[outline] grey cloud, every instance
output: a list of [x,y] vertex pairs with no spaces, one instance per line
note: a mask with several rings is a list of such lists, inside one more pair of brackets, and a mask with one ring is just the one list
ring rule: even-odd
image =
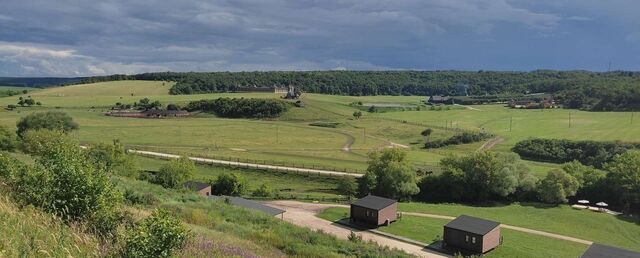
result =
[[[321,70],[330,69],[445,69],[449,67],[473,69],[480,65],[475,60],[497,59],[489,54],[512,50],[522,60],[545,53],[543,48],[534,53],[516,52],[517,46],[541,40],[557,40],[558,45],[568,47],[570,42],[562,36],[574,32],[564,22],[583,20],[587,18],[600,19],[589,7],[574,0],[529,2],[521,0],[402,0],[397,1],[315,0],[290,1],[284,0],[197,1],[125,0],[88,1],[80,0],[5,0],[0,11],[0,75],[50,75],[67,76],[155,71]],[[513,63],[513,69],[527,69],[545,64],[539,61],[528,63]],[[499,64],[486,61],[486,69],[506,67],[510,59],[504,58]],[[635,39],[636,32],[630,29],[622,32],[621,39]],[[629,15],[627,11],[608,6],[608,13]],[[612,26],[626,22],[622,19],[608,16]],[[473,66],[464,66],[468,59],[473,59]],[[575,8],[582,8],[584,13],[576,13]]]

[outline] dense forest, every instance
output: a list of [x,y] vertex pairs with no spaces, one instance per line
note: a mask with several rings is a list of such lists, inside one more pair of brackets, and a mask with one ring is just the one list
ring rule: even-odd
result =
[[116,80],[160,80],[177,82],[171,89],[171,94],[189,94],[233,91],[240,87],[268,87],[294,85],[304,92],[360,96],[365,95],[486,95],[540,93],[551,93],[566,107],[598,111],[619,110],[619,111],[640,110],[640,72],[617,71],[613,72],[561,71],[540,70],[531,72],[457,71],[317,71],[295,72],[241,72],[181,73],[169,72],[132,75],[117,75],[86,78],[83,83]]
[[206,100],[192,101],[184,108],[191,112],[197,111],[212,112],[221,117],[234,118],[273,118],[278,117],[289,109],[291,105],[284,101],[274,99],[230,98],[220,98],[213,100]]
[[570,162],[575,160],[579,161],[583,164],[600,168],[606,163],[612,161],[616,155],[622,154],[631,149],[636,149],[640,147],[640,144],[613,142],[583,141],[575,141],[563,139],[544,139],[537,138],[520,141],[513,147],[513,151],[517,153],[524,159],[558,163]]

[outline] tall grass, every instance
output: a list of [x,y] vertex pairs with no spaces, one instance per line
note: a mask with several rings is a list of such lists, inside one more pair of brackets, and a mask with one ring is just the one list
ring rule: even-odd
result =
[[100,247],[99,242],[95,237],[82,233],[79,229],[67,226],[58,218],[54,216],[40,211],[31,207],[19,208],[7,197],[3,195],[0,199],[0,257],[97,257],[104,256],[104,250]]

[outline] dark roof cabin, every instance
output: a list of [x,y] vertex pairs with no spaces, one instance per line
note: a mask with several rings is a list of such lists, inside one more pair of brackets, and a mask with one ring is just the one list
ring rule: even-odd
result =
[[443,96],[433,95],[428,98],[427,103],[432,104],[451,104],[453,103],[453,99],[449,97]]
[[233,205],[245,208],[262,212],[272,216],[281,215],[286,211],[280,209],[274,208],[255,201],[250,200],[239,197],[229,196],[210,196],[210,198],[217,200],[229,200],[229,203]]
[[624,249],[609,246],[596,243],[594,243],[582,254],[581,258],[640,258],[640,253]]
[[459,248],[478,253],[485,253],[497,247],[501,243],[500,227],[500,223],[493,221],[483,219],[464,215],[461,215],[444,226],[443,240],[446,248]]
[[397,219],[397,202],[396,200],[375,196],[369,195],[352,203],[350,210],[350,218],[352,222],[374,226],[387,225]]
[[211,194],[211,185],[205,183],[192,181],[189,181],[184,183],[184,187],[193,191],[199,192],[197,193],[204,196],[210,196]]

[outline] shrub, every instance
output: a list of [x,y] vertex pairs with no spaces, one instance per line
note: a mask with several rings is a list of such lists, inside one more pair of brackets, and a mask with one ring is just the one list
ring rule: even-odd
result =
[[90,147],[88,153],[89,157],[96,165],[104,167],[108,171],[114,174],[129,177],[137,177],[138,169],[137,165],[133,156],[127,153],[127,152],[123,145],[118,141],[114,139],[113,144],[97,144]]
[[17,143],[16,138],[13,132],[9,131],[6,127],[0,126],[0,150],[3,151],[13,151],[16,149]]
[[130,189],[126,189],[124,192],[123,196],[125,200],[128,204],[134,205],[138,204],[147,205],[152,205],[158,202],[158,200],[154,195],[150,193],[146,193],[142,194]]
[[78,124],[73,121],[72,117],[63,112],[57,111],[47,111],[49,112],[37,113],[33,113],[26,116],[20,119],[17,124],[17,135],[22,137],[24,133],[28,130],[34,130],[45,129],[63,131],[61,132],[67,133],[78,129]]
[[350,234],[348,236],[348,240],[355,243],[361,243],[362,241],[362,237],[361,235],[357,235],[354,231],[350,231]]
[[[41,138],[47,142],[42,143],[32,142],[37,146],[41,146],[36,153],[39,157],[34,166],[21,165],[12,169],[13,173],[9,184],[16,200],[25,205],[33,205],[45,211],[56,215],[66,222],[82,221],[89,222],[88,226],[104,234],[111,233],[118,224],[115,220],[120,217],[117,209],[122,200],[121,194],[117,191],[104,171],[100,167],[96,167],[87,157],[85,152],[78,147],[78,143],[61,134],[59,139]],[[28,136],[34,131],[29,131],[26,139],[36,139]],[[43,132],[48,130],[39,130]]]
[[450,145],[466,144],[470,143],[477,142],[494,137],[494,135],[490,133],[484,132],[461,132],[463,133],[458,133],[451,137],[445,140],[436,140],[430,141],[425,143],[424,148],[430,149],[431,148],[437,148],[444,147]]
[[171,257],[172,253],[182,248],[187,238],[187,231],[178,219],[172,216],[166,210],[156,210],[148,217],[136,226],[128,231],[125,237],[125,243],[121,253],[121,257]]
[[273,195],[273,191],[265,184],[263,182],[252,194],[252,196],[257,197],[269,197]]
[[157,174],[153,179],[153,183],[159,184],[166,188],[178,188],[182,187],[184,183],[192,178],[196,168],[194,162],[185,156],[180,157],[171,161],[167,164],[161,166]]

